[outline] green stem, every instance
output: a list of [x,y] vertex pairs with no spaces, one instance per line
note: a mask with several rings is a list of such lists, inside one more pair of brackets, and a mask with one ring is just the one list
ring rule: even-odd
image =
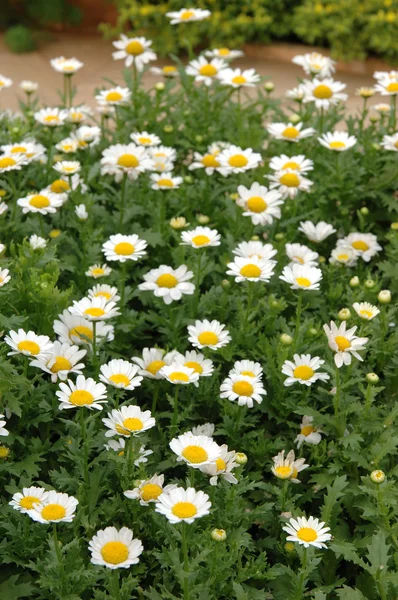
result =
[[300,573],[298,586],[297,587],[297,593],[296,600],[300,600],[304,597],[305,587],[305,572],[307,565],[307,548],[303,548],[303,555]]
[[193,303],[193,318],[197,317],[196,316],[200,298],[200,285],[201,277],[202,255],[202,251],[198,249],[198,254],[196,270],[195,287],[195,291]]
[[340,369],[336,366],[335,379],[335,384],[336,390],[333,401],[334,408],[335,424],[338,435],[341,437],[344,435],[345,426],[344,419],[344,414],[340,411],[341,389],[341,384]]
[[152,405],[151,410],[151,414],[153,417],[156,411],[159,394],[159,382],[157,381],[155,385],[155,388],[153,394]]
[[188,577],[189,571],[188,552],[187,535],[187,528],[188,526],[186,522],[182,522],[182,543],[183,555],[184,577],[184,582],[183,586],[184,600],[189,600],[189,581]]
[[50,126],[49,133],[48,153],[48,157],[46,169],[46,173],[47,179],[49,176],[51,167],[52,167],[53,144],[53,140],[54,128]]
[[370,409],[372,401],[372,396],[371,392],[372,388],[371,384],[368,384],[365,395],[365,411],[364,413],[366,417]]
[[61,583],[60,581],[61,591],[61,598],[63,597],[64,593],[64,565],[62,559],[60,547],[58,539],[57,530],[57,526],[55,522],[53,522],[53,536],[54,546],[56,554],[59,567],[60,575]]
[[179,388],[179,384],[175,384],[174,408],[170,434],[171,438],[173,438],[176,432],[177,427],[178,415],[178,408]]
[[127,273],[126,271],[127,269],[127,263],[123,261],[121,268],[121,275],[122,273],[121,282],[121,295],[120,306],[122,311],[124,310],[125,298],[125,289]]
[[295,350],[298,338],[300,327],[301,322],[302,302],[303,298],[302,291],[299,290],[298,295],[298,300],[296,312],[296,316],[295,331],[293,341],[293,351]]
[[85,411],[83,406],[80,410],[80,420],[81,432],[83,451],[83,467],[85,490],[86,494],[88,492],[89,482],[88,456],[88,442],[85,417]]
[[120,232],[121,232],[123,225],[124,218],[125,204],[126,187],[127,179],[127,173],[125,173],[122,180],[121,190],[120,211],[119,228]]
[[93,322],[92,320],[93,326],[93,330],[92,349],[93,355],[92,360],[92,364],[94,372],[95,377],[97,377],[97,345],[96,332],[96,328],[97,324],[95,320]]
[[320,109],[319,124],[319,131],[321,135],[323,133],[324,119],[324,109],[322,108]]
[[120,593],[119,578],[119,574],[118,569],[113,569],[110,574],[110,586],[112,590],[112,600],[120,600]]
[[284,512],[286,507],[286,503],[288,487],[289,484],[287,480],[286,479],[283,483],[283,484],[281,492],[281,512]]
[[379,580],[375,580],[378,591],[379,592],[380,600],[387,600],[387,596],[383,583]]
[[128,482],[128,486],[130,486],[131,481],[132,477],[133,463],[133,434],[131,434],[127,441],[126,446],[127,473]]

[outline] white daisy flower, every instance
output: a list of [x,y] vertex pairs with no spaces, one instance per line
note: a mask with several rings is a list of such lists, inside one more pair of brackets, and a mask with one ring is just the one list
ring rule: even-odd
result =
[[228,344],[231,340],[228,330],[225,329],[225,325],[216,320],[211,321],[205,320],[201,321],[196,319],[195,325],[188,325],[188,340],[194,347],[201,348],[207,347],[216,350]]
[[340,152],[345,151],[355,146],[357,142],[357,137],[350,135],[345,131],[334,131],[325,133],[320,137],[318,139],[319,143],[327,149]]
[[101,105],[107,105],[114,106],[125,105],[130,101],[131,97],[131,91],[127,87],[115,86],[115,87],[100,91],[95,97],[96,101]]
[[246,360],[236,361],[233,367],[230,372],[230,375],[234,374],[251,377],[257,379],[261,379],[263,374],[263,370],[260,363],[244,359]]
[[164,486],[164,475],[158,475],[156,474],[149,479],[137,481],[138,486],[131,490],[124,491],[124,496],[130,499],[139,500],[141,506],[147,506],[151,503],[155,503],[162,493],[168,493],[178,486],[171,484]]
[[187,432],[171,440],[169,444],[170,448],[177,456],[177,461],[183,461],[189,466],[195,468],[199,468],[204,465],[210,464],[220,457],[221,453],[221,448],[213,439],[203,435],[195,436],[191,432]]
[[297,382],[308,386],[317,381],[326,381],[331,378],[327,373],[317,372],[317,371],[325,362],[325,361],[316,356],[312,358],[310,354],[301,354],[303,355],[294,354],[293,361],[287,359],[282,366],[282,373],[288,377],[284,382],[284,384],[287,388]]
[[357,302],[352,305],[355,311],[360,318],[364,320],[371,320],[379,314],[380,310],[375,306],[367,302],[363,302],[359,303]]
[[237,247],[231,252],[237,256],[248,258],[251,258],[255,256],[266,261],[271,260],[277,253],[272,244],[268,243],[264,244],[260,241],[251,241],[247,242],[243,242],[239,243]]
[[297,447],[300,448],[303,443],[314,445],[318,445],[321,441],[322,438],[321,433],[323,433],[320,429],[313,427],[313,417],[309,416],[303,416],[302,421],[300,427],[300,434],[298,434],[295,440],[297,443]]
[[155,75],[160,75],[166,78],[171,78],[178,77],[179,73],[178,68],[174,65],[165,65],[162,67],[152,67],[150,70],[151,73]]
[[315,128],[308,128],[302,129],[303,125],[301,122],[293,125],[291,122],[285,123],[278,122],[276,123],[272,123],[266,126],[267,131],[274,139],[279,140],[284,140],[290,142],[297,142],[308,137],[311,137],[315,132]]
[[231,69],[233,68],[225,68],[219,73],[218,78],[222,85],[227,85],[236,89],[239,89],[243,87],[255,87],[256,84],[260,82],[260,75],[253,68],[249,69],[243,70],[239,68]]
[[391,135],[384,135],[381,144],[382,147],[386,150],[397,152],[398,152],[398,132]]
[[65,493],[59,493],[53,490],[48,492],[45,498],[40,503],[34,504],[32,508],[27,511],[28,515],[35,521],[45,524],[49,523],[68,522],[72,522],[75,516],[76,507],[79,503],[77,499]]
[[42,190],[38,193],[32,193],[27,196],[18,199],[17,203],[22,209],[23,215],[30,212],[43,214],[43,215],[56,213],[57,209],[61,207],[63,203],[62,198],[51,192]]
[[210,58],[219,58],[230,61],[240,57],[244,56],[244,52],[235,49],[231,49],[224,47],[220,48],[216,48],[204,51],[204,55]]
[[[86,120],[90,117],[93,117],[93,111],[87,104],[83,104],[78,106],[69,108],[68,111],[68,121],[75,124],[79,124]],[[96,130],[98,135],[100,135],[100,129],[97,127],[89,127],[86,129],[92,129]]]
[[170,304],[174,301],[180,301],[183,295],[192,295],[195,290],[195,285],[189,281],[193,276],[193,272],[188,270],[187,265],[182,265],[175,269],[166,265],[161,265],[160,267],[151,270],[144,275],[144,283],[138,284],[138,289],[142,291],[152,291],[156,297],[162,298],[165,304]]
[[65,138],[55,145],[55,148],[61,152],[68,154],[71,154],[76,152],[78,148],[78,141],[70,137],[66,137],[68,138]]
[[373,109],[382,114],[389,113],[391,110],[391,106],[388,104],[384,103],[380,103],[376,105],[373,105],[372,107]]
[[102,420],[104,424],[108,429],[105,434],[106,437],[111,437],[116,435],[120,435],[124,437],[136,436],[153,427],[156,422],[149,410],[143,411],[137,406],[132,405],[130,406],[123,406],[118,410],[115,409],[108,413],[108,417]]
[[382,247],[378,244],[376,235],[369,233],[364,233],[354,232],[349,234],[344,238],[338,240],[337,247],[342,246],[351,246],[354,250],[357,256],[361,258],[366,262],[370,261],[372,257],[382,250]]
[[342,264],[349,267],[355,266],[359,258],[357,253],[351,245],[347,245],[339,244],[332,250],[330,260],[329,258],[330,263],[337,263]]
[[173,364],[176,365],[180,364],[190,369],[193,369],[195,373],[197,373],[199,377],[207,377],[211,376],[214,370],[214,366],[212,361],[208,359],[202,354],[198,352],[194,351],[188,351],[184,354],[178,353],[174,353],[173,358]]
[[269,166],[272,170],[277,171],[282,171],[287,170],[292,171],[296,171],[303,174],[307,173],[309,171],[313,170],[313,161],[307,158],[303,155],[297,155],[290,157],[283,154],[279,156],[272,157],[270,161]]
[[177,157],[176,150],[173,148],[161,145],[162,146],[150,147],[146,150],[152,161],[152,168],[154,171],[162,173],[172,171],[174,167],[174,163]]
[[12,155],[8,154],[4,154],[0,156],[0,174],[10,171],[15,170],[20,170],[24,166],[28,164],[28,160],[26,156],[22,154],[14,154]]
[[68,115],[68,111],[64,109],[54,108],[43,108],[34,113],[34,119],[42,125],[52,127],[60,126],[64,124],[67,119]]
[[120,568],[128,568],[139,562],[139,557],[143,551],[143,546],[141,541],[137,539],[133,539],[133,531],[123,526],[119,531],[114,527],[109,527],[98,531],[91,539],[89,543],[89,549],[91,553],[91,564],[103,566],[113,570]]
[[320,79],[331,76],[335,70],[335,61],[317,52],[310,53],[307,53],[303,55],[296,55],[292,60],[293,63],[301,66],[307,75],[316,75]]
[[308,239],[313,242],[318,243],[323,241],[332,234],[336,232],[336,230],[332,225],[325,222],[321,221],[316,224],[308,220],[306,221],[301,221],[298,230],[305,234]]
[[149,133],[146,130],[142,132],[137,132],[130,134],[130,137],[135,144],[139,146],[149,147],[153,146],[157,146],[161,145],[161,139],[157,135]]
[[120,389],[132,390],[141,385],[143,377],[138,375],[139,367],[130,363],[129,361],[120,359],[114,359],[106,364],[101,365],[99,379],[104,383]]
[[305,459],[303,458],[296,460],[294,450],[289,451],[285,458],[285,450],[282,450],[277,456],[273,457],[273,465],[271,469],[273,474],[277,477],[284,480],[288,479],[294,483],[300,483],[300,481],[297,477],[299,472],[309,467],[309,465],[305,463]]
[[42,335],[38,335],[32,331],[25,332],[21,327],[17,332],[13,330],[9,332],[9,335],[5,336],[4,341],[12,350],[8,354],[8,356],[12,355],[21,354],[38,360],[42,359],[46,359],[52,354],[53,348],[53,344],[48,336]]
[[311,250],[311,249],[304,245],[297,243],[289,244],[288,242],[285,246],[286,253],[291,262],[289,266],[296,264],[314,266],[318,264],[319,254]]
[[215,425],[211,423],[204,423],[206,424],[196,426],[192,428],[191,433],[195,436],[203,435],[211,438],[213,436],[215,429]]
[[142,352],[142,357],[132,357],[132,361],[136,363],[140,368],[139,374],[146,378],[155,379],[162,379],[163,377],[161,370],[163,366],[170,365],[174,359],[174,353],[169,353],[165,355],[165,351],[157,348],[144,348]]
[[389,73],[386,73],[384,77],[380,72],[377,78],[377,82],[375,85],[375,90],[383,96],[391,96],[398,95],[398,71],[393,71]]
[[4,202],[0,202],[0,216],[2,215],[8,211],[8,207],[6,203]]
[[160,173],[154,173],[149,176],[152,182],[151,188],[155,190],[166,190],[175,189],[179,188],[182,182],[183,182],[183,178],[178,176],[174,176],[172,172],[164,172]]
[[389,71],[374,71],[373,76],[377,81],[385,79],[390,79],[388,80],[395,81],[398,77],[398,71],[396,70],[393,70]]
[[188,245],[196,249],[211,246],[219,246],[221,237],[217,230],[208,227],[198,226],[193,230],[181,232],[181,237],[182,241],[181,245]]
[[45,372],[50,374],[52,382],[57,382],[58,378],[63,381],[67,379],[70,374],[80,375],[85,367],[85,364],[78,362],[87,354],[86,350],[79,350],[78,345],[71,345],[67,343],[62,343],[59,341],[55,341],[53,345],[52,353],[45,358],[34,360],[31,362],[31,366],[39,368]]
[[10,87],[13,83],[13,81],[3,75],[0,75],[0,91],[1,91],[6,88]]
[[71,191],[71,187],[68,181],[62,178],[61,178],[54,181],[48,186],[43,190],[52,193],[58,196],[62,204],[67,201],[69,192]]
[[347,94],[342,92],[346,87],[346,84],[336,81],[329,77],[322,80],[316,77],[312,80],[305,80],[302,84],[304,92],[304,97],[303,99],[304,103],[314,102],[317,109],[323,109],[328,110],[332,106],[348,99]]
[[243,149],[238,146],[232,145],[221,151],[217,158],[220,164],[219,171],[223,176],[227,176],[233,173],[240,173],[257,168],[262,160],[261,154],[254,152],[251,148]]
[[231,471],[237,466],[235,459],[236,454],[235,451],[228,451],[228,446],[223,444],[220,448],[220,456],[213,462],[199,467],[200,471],[210,476],[209,484],[213,486],[217,485],[218,481],[218,477],[229,483],[234,484],[238,483],[238,481]]
[[183,521],[191,525],[194,520],[209,514],[211,506],[208,495],[201,491],[197,491],[190,487],[186,489],[178,487],[168,493],[164,493],[159,496],[155,508],[156,512],[162,514],[173,524]]
[[277,189],[277,190],[283,199],[289,198],[292,199],[296,197],[299,191],[309,192],[313,182],[306,178],[296,171],[290,169],[277,172],[273,175],[267,175],[267,177],[270,181],[270,189]]
[[266,261],[255,256],[247,258],[236,256],[233,262],[227,264],[228,269],[225,273],[234,277],[237,283],[246,281],[257,282],[268,282],[274,273],[275,261]]
[[[92,344],[93,336],[93,322],[87,319],[71,313],[66,308],[54,323],[53,327],[55,333],[59,338],[60,342],[72,345]],[[96,323],[96,341],[101,343],[105,340],[110,341],[114,340],[114,329],[112,325],[100,321]]]
[[283,527],[283,530],[288,533],[287,541],[297,542],[306,548],[313,546],[319,549],[326,548],[325,542],[331,540],[330,528],[325,526],[325,522],[321,522],[316,518],[310,517],[307,519],[304,517],[299,517],[296,519],[290,518],[287,525]]
[[289,90],[287,90],[285,94],[287,98],[291,99],[297,102],[301,103],[304,97],[304,90],[301,84],[298,84],[297,86]]
[[28,80],[22,80],[19,85],[20,88],[28,94],[30,94],[34,92],[39,88],[39,83]]
[[332,320],[329,326],[325,324],[323,328],[328,339],[329,346],[335,353],[334,360],[337,367],[340,368],[344,365],[350,365],[352,360],[352,355],[360,361],[363,360],[358,351],[364,349],[368,339],[355,336],[355,333],[358,327],[355,326],[350,329],[346,330],[346,321],[342,321],[338,327]]
[[280,207],[284,202],[279,191],[271,190],[255,181],[249,189],[239,184],[238,191],[239,196],[236,201],[237,205],[244,208],[243,216],[250,216],[254,225],[262,225],[271,224],[273,220],[281,218],[281,211]]
[[102,245],[102,251],[104,254],[107,261],[118,261],[123,263],[129,260],[136,261],[146,255],[145,247],[146,249],[148,243],[144,240],[142,240],[135,234],[130,235],[116,234],[110,236],[109,240]]
[[232,402],[237,402],[239,406],[246,406],[249,408],[253,408],[255,402],[261,404],[263,400],[262,396],[267,394],[260,379],[246,375],[230,372],[228,377],[223,382],[220,387],[220,398],[226,398]]
[[83,67],[83,63],[75,58],[66,58],[62,56],[50,60],[50,64],[55,71],[68,75],[71,75],[75,73]]
[[0,267],[0,288],[7,284],[11,279],[11,277],[9,274],[9,270],[7,269],[1,269]]
[[46,153],[46,149],[44,145],[38,143],[34,140],[28,139],[30,140],[24,140],[21,142],[1,146],[1,148],[5,154],[15,154],[22,155],[30,161],[38,161],[43,159]]
[[291,289],[301,289],[309,291],[318,290],[320,286],[320,282],[322,279],[322,272],[319,268],[307,265],[293,264],[294,265],[284,267],[282,274],[279,278],[287,283],[291,284]]
[[212,176],[214,172],[218,170],[221,165],[217,157],[218,157],[219,151],[217,151],[214,153],[208,152],[204,154],[201,154],[195,151],[193,157],[193,161],[188,168],[189,170],[204,169],[206,174],[207,175]]
[[76,206],[75,207],[75,213],[78,219],[82,221],[88,220],[87,219],[89,215],[85,204],[80,204]]
[[58,172],[63,175],[65,175],[69,176],[79,172],[81,169],[81,165],[79,161],[60,161],[55,164],[53,168]]
[[112,270],[107,264],[98,264],[98,263],[89,267],[85,274],[86,276],[91,277],[95,279],[101,278],[107,276],[111,274]]
[[[120,438],[116,440],[110,439],[107,444],[104,445],[105,449],[109,451],[111,450],[116,452],[120,456],[124,456],[126,443],[124,438]],[[135,453],[136,458],[133,463],[136,467],[140,465],[149,462],[147,457],[153,454],[153,450],[147,449],[145,445],[141,445]]]
[[5,418],[3,414],[0,414],[0,436],[4,436],[4,437],[9,435],[9,431],[4,427],[6,424],[6,420],[3,419]]
[[118,302],[121,299],[118,295],[118,291],[116,287],[105,284],[97,284],[92,288],[87,291],[87,297],[92,298],[100,297],[104,298],[108,301]]
[[227,63],[221,59],[215,58],[208,60],[203,56],[199,56],[198,58],[189,62],[186,68],[186,73],[189,75],[194,76],[196,82],[202,82],[209,87],[218,77],[221,72],[228,67]]
[[90,321],[106,320],[120,315],[119,309],[117,307],[115,302],[108,302],[105,297],[97,297],[91,298],[84,298],[79,301],[74,301],[73,306],[68,308],[69,312],[72,314],[83,317]]
[[139,175],[153,167],[153,162],[148,155],[146,148],[132,144],[116,144],[109,147],[102,152],[101,165],[101,174],[105,174],[114,175],[116,182],[120,182],[126,173],[130,180],[135,180]]
[[121,33],[119,40],[113,41],[113,46],[118,50],[112,53],[113,59],[116,60],[124,60],[125,67],[129,68],[133,65],[138,71],[142,71],[146,64],[157,59],[157,54],[150,48],[153,42],[143,37],[133,37],[131,38]]
[[83,125],[76,129],[75,133],[73,135],[72,139],[76,141],[79,149],[84,150],[90,147],[96,146],[99,142],[101,137],[101,132],[100,127]]
[[29,487],[24,487],[21,492],[16,493],[12,496],[12,500],[8,504],[13,507],[13,509],[24,514],[33,508],[35,504],[40,504],[45,502],[48,495],[48,492],[43,488],[35,486]]
[[61,382],[59,386],[60,390],[55,393],[60,403],[59,410],[73,408],[86,407],[90,409],[102,410],[102,404],[107,403],[107,391],[105,385],[96,382],[91,378],[86,378],[82,375],[78,375],[75,385],[69,378],[65,383]]
[[198,382],[199,377],[199,373],[192,368],[185,366],[180,363],[174,362],[169,365],[166,365],[162,367],[159,374],[165,379],[171,383],[177,385],[181,384],[185,385]]
[[170,20],[171,25],[205,20],[210,17],[211,13],[209,10],[205,10],[196,8],[183,8],[178,11],[167,12],[166,15]]

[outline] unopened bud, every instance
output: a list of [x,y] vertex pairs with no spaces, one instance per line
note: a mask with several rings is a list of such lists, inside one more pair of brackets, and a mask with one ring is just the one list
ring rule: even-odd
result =
[[211,531],[211,537],[214,541],[218,542],[222,542],[226,540],[227,538],[227,534],[225,530],[223,529],[218,529],[216,528]]
[[385,478],[385,473],[381,470],[374,470],[370,475],[370,477],[373,483],[380,484],[384,482],[386,477]]
[[165,84],[162,82],[157,82],[155,85],[155,87],[156,91],[160,91],[158,92],[164,91],[165,87]]
[[173,132],[174,129],[173,125],[165,125],[163,128],[163,129],[165,133],[169,133]]
[[398,222],[392,222],[390,226],[391,229],[395,231],[398,231]]
[[221,284],[222,288],[226,290],[230,288],[231,286],[231,284],[229,280],[224,279],[224,280],[221,281]]
[[301,120],[301,119],[300,115],[294,113],[289,116],[289,119],[292,124],[296,124],[300,122]]
[[371,279],[367,279],[365,282],[365,286],[367,289],[371,289],[376,285],[375,281]]
[[260,239],[261,238],[257,235],[253,235],[251,238],[251,241],[259,241]]
[[391,302],[391,291],[389,290],[381,290],[378,295],[378,301],[382,304],[387,304]]
[[360,212],[363,216],[368,216],[369,214],[369,210],[366,206],[362,206],[364,207],[361,207]]
[[195,136],[195,140],[197,143],[201,143],[203,140],[203,136],[201,135],[197,135]]
[[360,280],[358,276],[355,276],[351,278],[349,283],[351,287],[356,288],[354,287],[358,287],[360,284]]
[[184,176],[184,182],[188,184],[192,184],[193,183],[193,179],[191,175],[188,175]]
[[311,327],[308,331],[308,333],[312,336],[316,336],[318,333],[318,329],[314,327]]
[[339,320],[343,321],[347,321],[351,316],[351,312],[350,311],[348,308],[344,308],[339,311],[338,316]]
[[280,340],[281,344],[288,346],[292,344],[293,342],[293,338],[288,334],[284,333],[280,335]]
[[371,384],[376,384],[379,382],[379,378],[377,374],[372,372],[366,374],[366,380]]
[[268,93],[272,92],[275,88],[275,85],[273,81],[266,81],[264,84],[264,88]]
[[235,459],[236,463],[240,465],[244,465],[247,463],[248,459],[246,454],[242,452],[236,452],[235,455]]
[[197,220],[200,224],[204,225],[209,223],[210,221],[210,217],[206,215],[199,213],[197,216]]
[[286,542],[284,545],[284,550],[288,553],[293,553],[295,550],[295,546],[293,542]]
[[279,241],[283,240],[285,236],[284,233],[280,232],[275,234],[275,240],[278,241]]

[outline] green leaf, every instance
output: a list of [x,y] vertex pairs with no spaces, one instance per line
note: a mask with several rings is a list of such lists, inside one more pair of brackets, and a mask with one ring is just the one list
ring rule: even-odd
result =
[[332,486],[327,486],[327,493],[324,500],[324,505],[322,511],[322,520],[328,525],[331,519],[333,511],[336,512],[339,505],[338,501],[343,496],[343,491],[348,485],[345,475],[336,478]]
[[389,558],[389,550],[391,546],[386,543],[386,535],[384,531],[381,530],[373,536],[371,542],[367,547],[368,553],[367,557],[371,565],[370,571],[374,576],[379,569],[386,569]]
[[0,596],[1,600],[16,600],[22,598],[31,597],[34,590],[33,586],[29,583],[17,583],[20,576],[16,575],[12,576],[1,584],[0,585]]
[[344,587],[336,591],[338,595],[339,599],[340,600],[366,600],[365,596],[364,596],[360,590],[351,588],[346,586],[342,586]]

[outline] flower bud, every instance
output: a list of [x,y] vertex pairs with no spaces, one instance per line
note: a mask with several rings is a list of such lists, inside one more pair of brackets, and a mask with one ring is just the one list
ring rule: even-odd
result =
[[231,199],[235,201],[239,198],[239,194],[237,193],[231,193],[230,196]]
[[368,216],[369,214],[369,210],[366,206],[362,206],[364,207],[361,207],[360,212],[363,216]]
[[288,553],[293,553],[295,550],[295,546],[293,542],[286,542],[284,545],[284,550]]
[[395,231],[398,231],[398,222],[392,222],[390,226],[391,229]]
[[376,285],[375,281],[371,279],[367,279],[365,282],[365,286],[367,289],[371,289]]
[[372,384],[376,384],[379,382],[379,378],[377,374],[372,372],[366,374],[366,379],[368,383]]
[[58,237],[61,233],[61,230],[59,229],[54,229],[50,231],[49,236],[50,238],[54,239]]
[[165,133],[170,133],[174,131],[174,129],[173,125],[165,125],[163,128],[163,129]]
[[360,281],[358,276],[355,276],[351,278],[350,283],[349,281],[350,286],[354,288],[359,286],[360,285]]
[[219,542],[224,542],[227,538],[227,534],[225,530],[223,529],[218,529],[216,528],[211,531],[211,537],[214,541]]
[[172,229],[179,230],[177,229],[182,229],[188,225],[187,221],[186,221],[185,217],[181,216],[182,217],[174,217],[170,219],[169,223]]
[[251,241],[260,241],[260,237],[258,235],[254,235],[251,237]]
[[193,183],[193,179],[191,175],[188,175],[184,176],[184,182],[188,184],[192,184]]
[[275,88],[275,85],[273,81],[266,81],[264,84],[264,88],[268,93],[272,92]]
[[316,336],[318,333],[318,329],[314,327],[310,327],[308,331],[309,335],[314,336]]
[[350,311],[348,308],[344,308],[339,311],[338,316],[339,320],[343,321],[347,321],[351,316],[351,312]]
[[276,309],[277,308],[279,307],[279,303],[278,300],[274,299],[275,300],[272,300],[270,304],[271,304],[271,307]]
[[200,224],[204,225],[209,223],[210,221],[210,217],[201,213],[197,215],[197,220]]
[[381,147],[380,148],[380,144],[376,143],[373,143],[372,145],[372,149],[377,150],[375,151],[379,151]]
[[283,240],[285,236],[284,233],[280,232],[275,234],[275,240],[277,241],[281,241]]
[[7,459],[10,453],[10,449],[8,447],[1,445],[0,446],[0,459]]
[[15,134],[19,133],[20,129],[17,127],[13,127],[11,131],[13,131],[11,132]]
[[385,478],[385,473],[381,470],[374,470],[370,475],[370,477],[373,483],[380,484],[384,482],[386,477]]
[[203,142],[203,136],[201,135],[197,135],[195,136],[195,140],[198,144],[199,143]]
[[369,118],[370,122],[373,123],[377,123],[378,119],[379,120],[377,115],[371,115]]
[[382,304],[387,304],[391,302],[391,294],[390,290],[381,290],[378,295],[378,301]]
[[320,264],[324,264],[326,262],[326,258],[323,256],[319,256],[318,259],[318,261]]
[[160,91],[158,92],[164,91],[165,87],[165,84],[162,82],[157,82],[155,85],[155,87],[156,91]]
[[280,335],[280,340],[281,344],[288,346],[292,344],[293,342],[293,338],[288,334],[284,333]]
[[292,113],[289,117],[290,122],[294,125],[300,122],[301,120],[301,119],[300,115],[296,114],[297,113]]
[[1,198],[5,197],[7,193],[6,190],[2,189],[0,189],[0,198]]
[[235,459],[236,463],[240,465],[244,465],[247,463],[248,459],[246,454],[242,452],[236,452],[235,455]]
[[231,286],[231,282],[229,280],[225,279],[221,281],[221,287],[225,290],[229,289]]

